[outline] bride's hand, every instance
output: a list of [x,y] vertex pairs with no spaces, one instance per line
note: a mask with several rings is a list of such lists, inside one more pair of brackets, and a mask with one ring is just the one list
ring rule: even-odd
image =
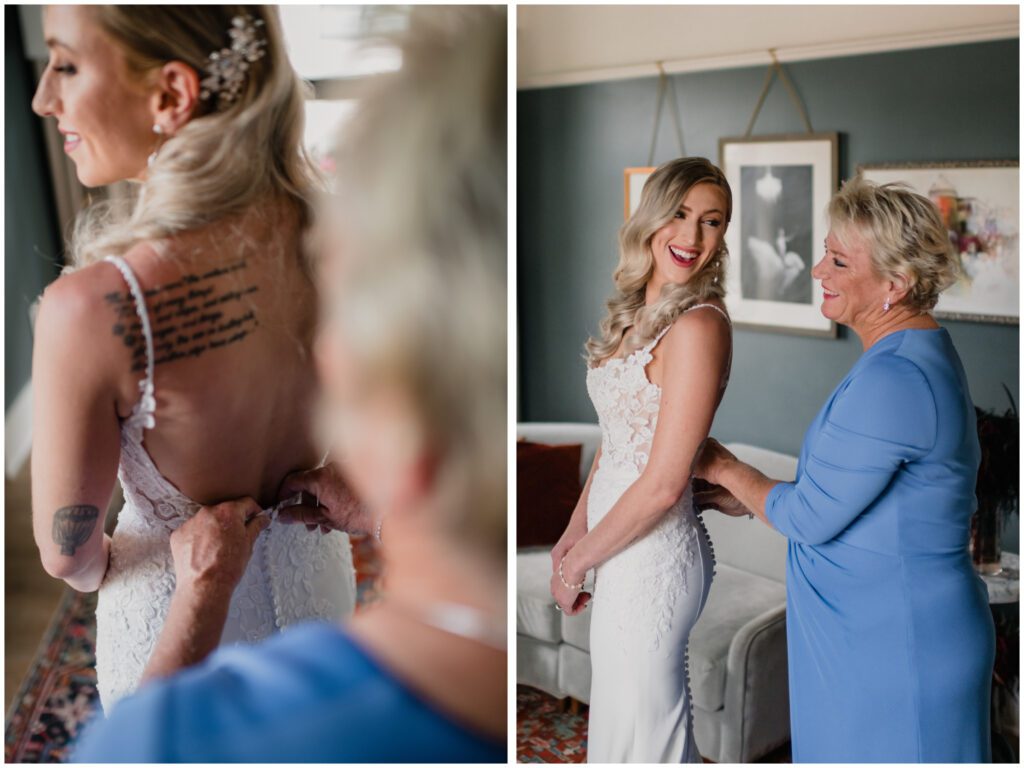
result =
[[283,510],[278,519],[285,523],[303,523],[310,530],[315,530],[318,526],[323,533],[333,530],[363,534],[373,531],[375,523],[369,511],[354,496],[335,465],[329,463],[323,467],[311,470],[295,472],[285,478],[278,495],[282,499],[290,497],[303,490],[317,498],[320,507],[294,507]]
[[550,589],[557,606],[567,615],[575,615],[583,610],[592,597],[591,593],[583,591],[570,589],[563,584],[557,572],[552,575]]
[[750,516],[750,510],[737,500],[734,495],[722,486],[710,484],[697,478],[694,482],[694,491],[693,495],[694,505],[701,512],[711,509],[717,510],[722,513],[731,516]]
[[551,552],[552,569],[553,573],[557,573],[558,566],[562,559],[575,544],[587,534],[587,530],[585,520],[577,524],[570,520],[570,523],[554,547]]

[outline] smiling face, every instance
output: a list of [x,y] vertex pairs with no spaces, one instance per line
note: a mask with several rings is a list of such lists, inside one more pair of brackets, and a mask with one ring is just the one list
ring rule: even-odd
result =
[[844,229],[842,241],[831,229],[825,241],[825,254],[812,271],[813,277],[822,282],[824,298],[821,310],[824,316],[838,323],[849,326],[855,330],[866,328],[877,322],[884,313],[883,306],[887,299],[891,302],[896,298],[892,282],[878,274],[871,259],[869,243],[852,226]]
[[32,109],[42,117],[54,117],[65,140],[64,149],[75,163],[79,180],[87,187],[95,187],[126,179],[139,179],[145,174],[148,156],[158,145],[152,130],[154,120],[151,108],[151,93],[131,76],[122,50],[100,29],[86,6],[48,6],[44,12],[44,33],[51,56],[32,102]]
[[654,269],[647,288],[648,302],[658,296],[663,286],[669,283],[686,283],[722,245],[725,233],[727,203],[725,194],[719,186],[711,183],[701,183],[693,186],[684,196],[675,215],[670,221],[655,232],[650,242]]

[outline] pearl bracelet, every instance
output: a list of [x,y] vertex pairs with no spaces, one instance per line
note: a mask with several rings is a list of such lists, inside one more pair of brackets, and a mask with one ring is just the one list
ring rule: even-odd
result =
[[566,580],[563,573],[563,567],[565,556],[564,554],[559,563],[558,573],[561,581],[567,589],[578,590],[582,590],[586,578],[578,584],[569,584]]

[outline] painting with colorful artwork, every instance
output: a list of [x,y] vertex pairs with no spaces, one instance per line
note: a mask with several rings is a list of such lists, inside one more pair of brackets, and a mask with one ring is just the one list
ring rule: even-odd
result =
[[979,322],[1019,323],[1019,166],[1017,161],[867,165],[857,169],[865,178],[880,183],[902,182],[931,199],[939,208],[953,245],[960,257],[963,273],[960,281],[942,294],[935,310],[938,317]]

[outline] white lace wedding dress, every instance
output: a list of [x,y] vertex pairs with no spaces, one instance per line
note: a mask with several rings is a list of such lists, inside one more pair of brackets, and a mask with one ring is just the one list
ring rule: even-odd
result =
[[[705,604],[713,576],[714,554],[707,534],[693,506],[690,486],[650,532],[596,568],[590,635],[592,675],[587,752],[588,762],[702,762],[694,741],[687,650],[689,635]],[[649,458],[660,406],[661,389],[648,380],[645,368],[652,360],[652,351],[671,326],[625,358],[615,358],[587,372],[587,389],[597,412],[602,432],[601,460],[592,479],[587,505],[588,531],[596,526],[643,471]],[[699,304],[686,311],[707,307],[726,314],[712,304]]]
[[[142,291],[129,265],[121,258],[107,257],[123,274],[133,296],[145,338],[147,355],[146,377],[139,383],[143,395],[121,427],[121,455],[118,475],[126,497],[113,537],[108,570],[98,595],[96,653],[97,681],[102,706],[106,710],[136,688],[163,625],[175,584],[175,578],[168,537],[200,507],[161,475],[142,443],[144,430],[154,426],[153,350],[152,333]],[[273,523],[258,537],[250,563],[231,600],[227,622],[221,643],[254,642],[303,619],[338,620],[352,611],[355,603],[355,581],[349,537],[340,533],[308,532],[304,526]]]

